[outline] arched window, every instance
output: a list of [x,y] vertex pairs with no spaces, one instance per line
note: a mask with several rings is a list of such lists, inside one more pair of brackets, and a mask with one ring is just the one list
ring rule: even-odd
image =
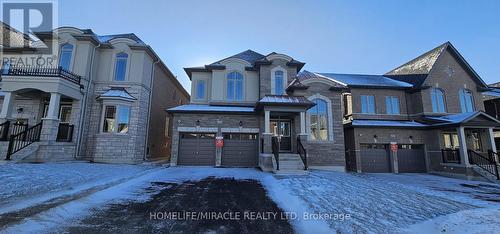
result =
[[285,83],[284,78],[284,72],[282,71],[275,71],[274,74],[274,83],[275,81],[274,90],[274,94],[277,95],[283,95],[284,93],[284,87]]
[[66,70],[70,70],[71,61],[73,49],[73,45],[67,43],[62,45],[60,51],[59,66]]
[[445,113],[446,111],[444,97],[444,93],[441,89],[435,88],[434,87],[431,91],[432,110],[433,110],[434,113]]
[[474,112],[474,106],[473,95],[471,91],[466,89],[462,89],[459,91],[459,95],[461,108],[462,113]]
[[311,101],[317,104],[308,111],[310,122],[310,139],[313,140],[325,141],[328,140],[328,107],[327,102],[321,99],[315,99]]
[[119,81],[123,81],[125,80],[127,67],[128,54],[121,52],[116,55],[115,65],[115,69],[114,80]]
[[227,75],[227,99],[233,101],[239,101],[243,100],[243,76],[241,73],[237,72],[232,72]]

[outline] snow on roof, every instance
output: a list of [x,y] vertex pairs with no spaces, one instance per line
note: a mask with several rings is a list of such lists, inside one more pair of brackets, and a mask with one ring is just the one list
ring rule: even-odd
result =
[[325,73],[316,73],[322,76],[332,79],[334,81],[344,83],[350,86],[365,86],[386,87],[390,87],[409,88],[413,87],[413,85],[405,82],[399,81],[386,77],[382,75],[371,75],[349,74]]
[[241,59],[248,62],[253,65],[255,61],[259,60],[265,57],[265,56],[259,53],[249,49],[240,53],[233,55],[224,59],[218,61],[211,64],[209,65],[218,65],[223,61],[232,58],[236,58]]
[[137,100],[137,99],[129,94],[124,88],[118,87],[113,87],[107,91],[99,96],[98,98],[121,98],[131,100]]
[[183,105],[167,109],[168,112],[228,112],[249,113],[253,113],[255,108],[251,107],[231,106],[219,106],[213,105],[193,104],[186,104],[188,105]]
[[448,45],[448,42],[441,45],[410,61],[385,74],[388,75],[397,75],[420,74],[428,74],[434,65],[437,60],[439,56],[445,49]]
[[399,121],[379,120],[353,120],[352,122],[352,126],[369,126],[376,127],[374,126],[385,127],[417,127],[415,128],[424,127],[428,127],[429,125],[413,121]]
[[491,91],[483,92],[483,95],[495,97],[500,97],[500,88],[493,88]]
[[457,114],[448,115],[437,117],[426,117],[427,119],[444,122],[451,123],[453,124],[460,123],[470,118],[479,113],[481,113],[480,111],[476,111],[474,112],[463,113]]
[[102,43],[106,43],[114,39],[119,38],[125,38],[133,40],[139,44],[141,44],[145,45],[145,43],[138,37],[133,33],[126,33],[128,34],[123,34],[105,35],[96,35],[97,39]]
[[306,98],[302,96],[297,96],[279,95],[267,95],[257,102],[262,103],[267,103],[286,104],[284,103],[293,104],[297,104],[314,105],[314,103],[310,101]]

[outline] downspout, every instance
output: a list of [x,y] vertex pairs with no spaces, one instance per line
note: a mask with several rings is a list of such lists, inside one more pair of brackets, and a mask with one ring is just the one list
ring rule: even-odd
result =
[[145,143],[145,147],[143,157],[143,161],[147,160],[147,154],[148,148],[149,126],[152,105],[151,105],[153,89],[153,81],[155,73],[155,65],[162,61],[159,58],[157,61],[153,62],[152,67],[150,81],[150,91],[148,105],[148,110],[146,122],[146,128]]
[[93,78],[93,72],[95,55],[96,49],[100,47],[101,45],[100,43],[95,47],[93,49],[90,65],[89,79],[86,91],[85,90],[85,95],[82,102],[80,114],[78,139],[76,148],[75,157],[77,160],[81,145],[83,133],[83,120],[84,118],[87,105],[87,98],[89,94],[90,90],[90,88]]

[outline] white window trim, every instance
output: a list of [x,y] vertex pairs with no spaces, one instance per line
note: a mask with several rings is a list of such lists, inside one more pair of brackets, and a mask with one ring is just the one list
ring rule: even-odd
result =
[[[196,79],[194,90],[194,100],[202,101],[207,99],[207,90],[208,92],[207,84],[208,84],[207,80],[203,79],[198,79],[197,81]],[[202,81],[205,83],[204,86],[204,93],[203,97],[199,98],[198,97],[198,84],[201,80]]]
[[[401,106],[399,98],[399,96],[385,96],[385,100],[386,112],[385,114],[390,115],[401,115]],[[397,109],[398,107],[398,113],[394,113],[393,99],[395,98],[397,100],[398,104]],[[389,109],[387,105],[387,98],[390,98],[390,104],[391,110],[390,108],[390,113],[388,113],[389,111]]]
[[71,71],[73,71],[74,60],[75,58],[76,45],[72,43],[68,42],[64,42],[59,45],[59,57],[57,62],[59,67],[61,57],[62,47],[67,44],[71,45],[73,46],[71,54],[70,63],[68,70]]
[[326,102],[327,103],[327,107],[328,133],[328,139],[327,141],[321,140],[313,140],[310,135],[310,132],[311,122],[309,113],[306,114],[306,129],[307,137],[308,141],[315,142],[330,142],[334,141],[333,126],[332,104],[331,100],[327,97],[320,94],[315,94],[312,96],[308,97],[308,100],[312,101],[315,99],[320,99]]
[[[113,54],[112,63],[111,70],[110,75],[111,73],[111,81],[115,82],[125,82],[129,81],[129,72],[131,61],[131,53],[130,53],[126,51],[118,51],[114,53]],[[127,54],[127,62],[126,67],[125,76],[123,81],[120,81],[115,79],[117,56],[117,55],[121,53],[123,53]]]
[[[287,70],[280,66],[278,66],[271,69],[271,94],[274,95],[282,95],[286,94],[286,87],[288,83],[288,79]],[[278,71],[282,71],[283,73],[283,89],[284,93],[282,94],[276,94],[275,91],[275,72]]]
[[[246,90],[245,92],[246,84],[246,77],[245,73],[239,70],[231,70],[224,74],[224,82],[225,80],[224,87],[224,92],[225,100],[229,102],[244,102],[246,99]],[[241,100],[231,99],[228,98],[228,92],[227,94],[228,84],[228,74],[233,73],[231,72],[236,72],[241,74],[243,78],[242,81],[242,98]]]
[[[130,103],[124,102],[114,101],[116,102],[111,102],[105,101],[107,102],[103,102],[101,110],[100,127],[99,133],[104,134],[110,134],[127,135],[130,133],[130,129],[132,116],[132,107]],[[118,114],[118,107],[121,106],[125,106],[129,107],[129,124],[128,122],[129,129],[127,133],[111,132],[107,132],[103,131],[105,112],[107,106],[115,106],[116,110],[115,117],[116,119],[115,124],[115,128],[117,131],[118,127],[118,120],[117,122]]]
[[[369,115],[373,115],[377,114],[377,108],[376,99],[375,95],[366,94],[362,94],[361,96],[360,94],[360,109],[362,114]],[[373,108],[374,112],[363,112],[363,96],[366,96],[367,98],[367,111],[369,111],[369,98],[367,97],[373,97]]]

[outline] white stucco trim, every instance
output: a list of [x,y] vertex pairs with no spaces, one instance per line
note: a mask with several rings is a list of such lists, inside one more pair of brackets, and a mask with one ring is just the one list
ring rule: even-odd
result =
[[284,68],[280,66],[278,66],[271,69],[271,94],[276,95],[282,95],[285,93],[281,94],[276,94],[275,91],[275,72],[278,71],[282,71],[283,73],[283,91],[286,92],[286,88],[288,84],[288,79],[287,70]]
[[312,83],[317,82],[329,85],[335,86],[339,84],[345,86],[346,86],[346,84],[341,82],[335,81],[331,79],[323,77],[319,77],[317,78],[311,78],[301,81],[302,84],[306,85]]
[[[327,97],[317,93],[309,97],[308,96],[308,100],[312,101],[315,99],[320,99],[326,102],[327,104],[328,132],[328,141],[332,141],[334,140],[333,131],[333,119],[332,104],[331,100]],[[309,130],[311,126],[310,117],[310,116],[309,112],[306,116],[306,131],[308,134],[307,140],[314,142],[324,142],[326,141],[316,140],[312,140],[310,134]]]
[[236,58],[229,58],[219,62],[219,64],[223,65],[227,65],[231,63],[237,63],[241,64],[245,66],[251,66],[252,64],[242,59]]
[[287,60],[285,61],[290,62],[292,59],[292,57],[288,56],[288,55],[276,53],[277,54],[272,54],[268,56],[265,57],[269,60],[280,59]]

